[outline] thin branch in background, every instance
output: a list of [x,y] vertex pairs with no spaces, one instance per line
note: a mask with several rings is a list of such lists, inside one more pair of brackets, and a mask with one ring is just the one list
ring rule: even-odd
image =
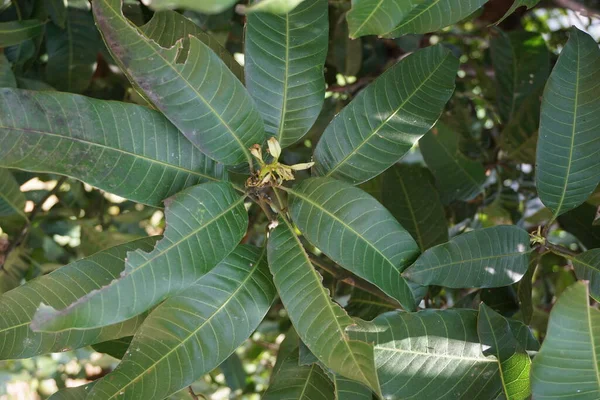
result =
[[43,204],[53,195],[58,191],[67,178],[66,176],[62,176],[57,182],[53,189],[49,191],[44,197],[37,202],[29,215],[27,221],[23,227],[20,233],[15,240],[12,241],[3,256],[3,259],[0,259],[0,271],[4,271],[4,265],[10,254],[13,251],[24,241],[28,234],[35,218],[42,208]]
[[195,400],[206,399],[206,397],[205,396],[200,394],[196,394],[193,390],[192,386],[188,386],[188,391],[193,399]]

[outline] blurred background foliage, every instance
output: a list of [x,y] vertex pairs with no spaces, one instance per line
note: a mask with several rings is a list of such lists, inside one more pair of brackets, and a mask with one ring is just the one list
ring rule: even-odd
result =
[[[492,0],[468,19],[433,34],[404,36],[393,40],[370,36],[349,40],[345,14],[351,7],[350,0],[330,0],[330,43],[325,72],[328,87],[323,111],[306,139],[288,150],[285,164],[306,160],[323,130],[333,116],[361,90],[395,62],[416,49],[440,42],[449,47],[461,62],[456,91],[438,128],[455,132],[456,143],[449,143],[465,171],[478,182],[473,186],[457,175],[452,182],[436,182],[450,225],[449,236],[475,228],[512,223],[531,231],[549,216],[538,198],[534,188],[533,167],[541,90],[572,25],[589,32],[598,42],[600,35],[600,19],[590,17],[600,14],[600,1],[544,0],[531,10],[520,9],[498,25],[494,25],[512,5],[512,0]],[[163,211],[128,201],[68,178],[13,170],[12,174],[25,196],[25,210],[36,217],[30,225],[20,216],[0,218],[0,257],[9,254],[0,273],[0,293],[97,251],[144,236],[161,234],[165,225]],[[86,0],[70,0],[63,13],[52,12],[52,1],[0,0],[0,22],[36,17],[40,3],[46,3],[49,21],[44,35],[5,48],[0,60],[0,68],[11,67],[21,88],[68,91],[100,99],[111,99],[146,104],[116,67],[101,40]],[[22,360],[0,361],[0,399],[46,399],[60,388],[76,386],[95,380],[112,370],[128,344],[127,339],[82,349]],[[575,278],[564,257],[546,253],[532,270],[533,286],[475,290],[430,290],[424,304],[441,309],[456,306],[475,308],[481,300],[505,316],[519,317],[518,313],[531,310],[531,326],[539,340],[544,338],[551,303]],[[278,348],[290,323],[280,305],[275,305],[251,339],[217,369],[192,385],[192,390],[214,399],[258,399],[266,388]],[[577,222],[593,219],[600,200],[598,189],[591,201],[559,218],[560,228],[552,231],[552,241],[574,250],[600,246],[600,225],[590,227]],[[336,267],[323,262],[324,282],[352,315],[369,319],[389,309],[390,305],[350,284]],[[213,16],[187,11],[183,14],[210,33],[243,63],[243,18],[233,8]],[[515,66],[529,77],[527,95],[516,106],[508,107],[503,102],[507,77]],[[251,230],[244,241],[260,245],[267,221],[259,209],[250,208]],[[424,165],[424,159],[441,159],[434,143],[414,149],[401,162]],[[125,0],[127,17],[141,25],[151,19],[152,11],[136,0]],[[188,399],[194,396],[186,389],[171,398]],[[513,41],[527,45],[510,56]],[[375,194],[377,178],[362,187]],[[433,182],[436,176],[435,162],[428,163],[433,176],[425,177]],[[530,303],[520,293],[531,290],[534,300]],[[26,240],[17,246],[9,237]]]

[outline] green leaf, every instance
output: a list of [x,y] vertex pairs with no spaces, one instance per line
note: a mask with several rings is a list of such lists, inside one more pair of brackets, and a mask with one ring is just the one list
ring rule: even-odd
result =
[[64,29],[66,26],[68,16],[68,12],[64,0],[44,0],[45,7],[53,23],[57,26]]
[[178,58],[183,40],[167,50],[145,36],[125,18],[121,10],[122,0],[97,0],[92,5],[97,24],[112,54],[128,77],[140,87],[148,99],[193,143],[211,158],[227,165],[235,165],[245,161],[252,165],[252,157],[248,149],[254,144],[262,143],[265,136],[263,122],[250,96],[241,83],[211,49],[195,37],[189,37],[189,50],[185,62]]
[[527,271],[519,283],[517,292],[521,315],[524,323],[529,324],[533,315],[534,309],[532,298],[532,293],[533,279],[539,260],[538,254],[532,254]]
[[[222,372],[224,376],[226,385],[233,391],[242,390],[247,386],[247,381],[246,383],[247,376],[241,359],[235,352],[219,365],[219,368]],[[268,282],[271,284],[272,288],[272,282]]]
[[400,302],[405,309],[415,310],[415,300],[409,287],[400,274],[419,254],[418,246],[407,231],[397,222],[389,212],[371,196],[350,184],[329,178],[312,178],[289,190],[289,209],[292,219],[309,241],[340,265],[377,286],[387,294]]
[[540,105],[541,91],[536,91],[523,100],[520,107],[516,110],[513,116],[505,126],[500,135],[500,145],[507,157],[514,161],[531,164],[534,164],[536,159],[536,147],[538,139],[538,135],[540,115]]
[[293,351],[283,354],[284,358],[280,361],[278,355],[278,361],[280,364],[280,368],[277,373],[272,376],[271,383],[269,387],[262,398],[265,400],[283,400],[287,399],[310,400],[332,400],[336,399],[332,382],[317,363],[307,366],[299,365],[299,350],[297,346]]
[[353,317],[356,317],[367,320],[371,320],[381,314],[385,312],[394,310],[398,308],[391,303],[384,300],[368,292],[355,288],[354,288],[345,308],[349,315]]
[[408,13],[412,10],[413,6],[412,2],[397,0],[352,0],[352,7],[348,12],[346,16],[349,28],[350,38],[356,38],[367,35],[382,35],[393,30]]
[[196,0],[145,0],[144,4],[156,10],[174,9],[179,8],[186,9],[208,14],[217,14],[222,12],[233,6],[238,0],[204,0],[200,1]]
[[600,247],[600,226],[594,226],[593,223],[597,208],[587,203],[583,203],[582,205],[558,217],[558,221],[563,229],[576,236],[579,241],[588,249]]
[[527,271],[531,249],[529,245],[529,234],[522,229],[515,226],[507,225],[476,230],[462,234],[454,238],[447,243],[433,247],[422,254],[413,265],[401,274],[406,278],[423,285],[437,285],[452,288],[486,288],[507,286],[520,280]]
[[503,392],[508,400],[523,400],[529,398],[531,392],[529,378],[531,363],[529,356],[514,336],[509,324],[505,318],[487,306],[482,302],[479,308],[478,325],[477,323],[479,339],[484,349],[483,354],[493,356],[498,360],[500,373],[502,381]]
[[137,251],[129,253],[119,278],[106,283],[99,289],[60,309],[46,306],[40,307],[34,319],[35,330],[59,332],[69,328],[87,328],[104,326],[125,320],[141,313],[177,292],[186,289],[211,270],[235,248],[245,234],[248,224],[248,217],[243,204],[244,197],[238,195],[229,183],[209,183],[186,189],[168,200],[165,212],[166,226],[164,237],[151,252]]
[[486,357],[482,354],[477,332],[477,312],[473,310],[425,310],[417,313],[391,312],[381,315],[371,322],[356,320],[357,324],[349,328],[349,334],[352,339],[361,340],[374,343],[376,365],[379,378],[382,383],[383,398],[391,400],[408,399],[495,399],[502,389],[497,361]]
[[143,318],[137,317],[126,322],[98,329],[72,329],[59,333],[45,333],[35,332],[30,329],[31,320],[40,302],[58,308],[63,307],[118,277],[127,252],[135,249],[150,250],[157,238],[146,238],[109,249],[60,268],[49,274],[33,280],[5,294],[0,297],[0,360],[27,358],[46,353],[64,351],[131,335],[137,329]]
[[445,212],[436,189],[433,184],[433,179],[428,170],[416,165],[398,164],[383,173],[382,188],[382,203],[417,242],[421,250],[424,251],[431,247],[448,241],[448,227]]
[[532,32],[518,31],[506,33],[498,29],[498,35],[490,41],[490,47],[497,85],[497,97],[499,112],[505,122],[511,120],[520,108],[527,97],[544,86],[549,74],[550,62],[549,52],[541,34]]
[[252,14],[256,12],[262,12],[282,15],[287,14],[295,10],[299,5],[306,0],[260,0],[258,1],[254,1],[251,6],[243,9],[246,14]]
[[401,22],[390,32],[384,36],[388,38],[395,38],[407,34],[427,33],[437,31],[447,26],[457,23],[470,15],[485,4],[488,0],[426,0],[417,2],[408,14],[402,18]]
[[349,340],[345,331],[354,322],[340,306],[333,302],[328,291],[322,286],[322,278],[313,267],[300,241],[294,232],[294,228],[286,220],[280,219],[279,226],[272,231],[269,238],[268,249],[269,267],[274,278],[275,285],[292,322],[301,339],[315,356],[327,367],[335,372],[368,385],[374,392],[379,393],[379,384],[374,364],[372,346],[364,342]]
[[240,81],[244,83],[244,69],[222,45],[212,36],[204,32],[200,27],[190,20],[177,12],[171,11],[155,12],[151,20],[139,29],[148,37],[164,48],[169,48],[175,45],[181,39],[183,39],[183,52],[178,56],[178,60],[184,61],[189,51],[189,35],[194,36],[211,49],[225,64]]
[[49,172],[67,175],[128,199],[155,206],[161,205],[163,199],[189,186],[202,182],[224,179],[225,173],[221,167],[193,147],[168,120],[159,113],[141,106],[119,102],[104,101],[71,94],[4,89],[0,90],[0,166],[39,172]]
[[186,289],[169,298],[154,310],[150,314],[136,333],[127,353],[116,369],[95,385],[87,399],[107,399],[115,397],[126,399],[162,399],[189,385],[202,376],[215,368],[234,352],[251,334],[262,320],[274,300],[276,292],[269,274],[264,250],[245,245],[241,245],[211,271]]
[[20,190],[20,186],[9,170],[0,168],[0,217],[11,216],[17,214],[27,221],[27,216],[24,211],[26,200],[25,195]]
[[442,202],[447,204],[454,200],[471,200],[483,191],[483,185],[486,179],[485,170],[482,164],[468,158],[461,152],[459,144],[460,138],[458,134],[439,121],[435,128],[433,129],[418,142],[425,161],[436,179],[436,185],[439,190]]
[[446,49],[439,44],[418,51],[405,58],[383,74],[374,82],[356,96],[354,100],[337,115],[324,132],[315,150],[316,171],[320,175],[347,180],[355,184],[364,182],[379,174],[391,166],[407,153],[410,149],[435,123],[454,90],[454,81],[458,66],[458,60]]
[[589,307],[587,285],[579,282],[570,286],[566,289],[553,307],[550,317],[547,334],[540,350],[533,361],[531,371],[531,385],[534,399],[549,399],[556,398],[567,399],[590,400],[600,398],[600,362],[598,356],[600,349],[600,313],[598,309]]
[[91,346],[94,350],[100,353],[104,353],[109,355],[117,359],[122,359],[129,347],[134,336],[129,336],[127,337],[121,338],[99,343],[95,344]]
[[4,22],[0,22],[0,48],[16,45],[27,40],[40,35],[44,31],[45,22],[34,19],[27,20]]
[[93,387],[96,383],[96,381],[95,381],[76,387],[64,388],[58,391],[48,398],[48,400],[85,400],[87,396],[90,392]]
[[[7,255],[2,254],[0,261],[3,261],[0,271],[0,295],[20,286],[30,269],[31,264],[30,257],[31,250],[20,247],[13,250]],[[3,257],[7,257],[5,261]]]
[[569,258],[573,265],[578,279],[581,280],[589,281],[589,288],[590,294],[596,301],[600,301],[600,249],[593,249]]
[[328,44],[328,5],[326,0],[308,0],[289,13],[280,16],[261,12],[253,13],[247,16],[245,40],[245,68],[247,87],[257,106],[265,122],[265,129],[268,134],[276,137],[282,147],[286,147],[296,142],[305,135],[318,117],[324,101],[325,85],[323,70]]
[[542,102],[540,128],[537,152],[536,185],[541,201],[553,212],[556,217],[582,204],[592,193],[600,181],[600,137],[597,133],[600,128],[600,79],[600,50],[597,43],[587,34],[573,27],[569,40],[562,51],[546,85]]
[[510,8],[506,13],[496,24],[500,24],[505,19],[516,11],[519,7],[523,7],[524,6],[528,9],[530,9],[539,3],[540,0],[515,0],[511,7]]
[[95,70],[95,65],[97,61],[97,55],[102,45],[98,31],[94,25],[93,18],[88,10],[73,7],[69,7],[64,29],[52,23],[47,26],[46,45],[48,53],[48,61],[46,67],[46,79],[48,83],[60,91],[64,91],[76,93],[81,93],[88,88]]
[[17,83],[13,72],[11,68],[11,64],[6,57],[3,52],[0,52],[0,87],[13,87],[11,88],[17,87]]
[[334,379],[335,393],[335,400],[372,400],[373,398],[372,391],[365,386],[360,383],[356,381],[345,378],[340,375],[335,375]]

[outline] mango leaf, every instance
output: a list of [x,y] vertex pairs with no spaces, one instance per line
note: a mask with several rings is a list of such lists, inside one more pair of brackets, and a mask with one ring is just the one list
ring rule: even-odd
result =
[[529,324],[533,315],[534,309],[532,298],[532,293],[533,279],[539,260],[538,254],[532,254],[527,272],[519,283],[517,293],[522,319],[525,324]]
[[531,363],[529,356],[516,339],[506,319],[481,302],[479,309],[478,324],[477,324],[479,340],[484,350],[484,355],[493,356],[498,360],[502,382],[503,392],[508,400],[523,400],[529,398],[531,392],[529,378]]
[[531,386],[534,399],[559,398],[566,398],[584,400],[600,399],[600,381],[598,352],[600,352],[600,313],[598,309],[589,307],[588,291],[585,283],[577,282],[568,287],[562,294],[554,306],[551,313],[546,337],[539,352],[533,360],[531,371]]
[[194,0],[144,0],[144,4],[156,10],[174,9],[179,8],[186,9],[208,14],[218,14],[233,6],[238,0],[204,0],[200,1]]
[[442,202],[447,204],[454,200],[471,200],[483,191],[483,185],[486,179],[485,170],[482,164],[466,157],[461,151],[459,144],[460,136],[443,123],[439,121],[435,127],[418,142],[425,161],[436,179],[436,185],[439,190]]
[[413,6],[412,2],[391,0],[393,1],[377,0],[352,0],[352,7],[348,12],[346,16],[349,28],[350,37],[354,39],[366,35],[382,35],[393,30],[408,13],[412,10]]
[[[202,376],[215,368],[234,352],[254,331],[269,309],[276,295],[267,266],[266,251],[246,245],[238,247],[216,267],[185,290],[171,297],[151,312],[135,335],[127,352],[115,370],[97,383],[87,399],[105,399],[116,397],[127,399],[162,399],[189,385]],[[171,374],[175,370],[181,370],[181,374]]]
[[0,166],[39,172],[51,172],[70,176],[112,193],[131,200],[155,206],[160,205],[165,198],[178,192],[186,187],[211,180],[220,180],[226,176],[223,168],[194,148],[167,119],[159,113],[144,107],[126,103],[98,100],[71,94],[45,92],[35,92],[12,89],[0,89],[0,162]]
[[373,398],[372,391],[365,386],[358,382],[353,380],[348,379],[340,375],[334,375],[335,397],[336,400],[372,400]]
[[[30,259],[31,251],[32,250],[20,247],[12,251],[6,256],[3,254],[1,259],[2,265],[0,268],[0,294],[5,293],[19,286],[23,282],[30,269],[31,263]],[[5,261],[3,257],[7,257]],[[3,225],[3,231],[5,228]]]
[[382,188],[382,203],[417,242],[421,250],[424,251],[431,247],[448,241],[448,227],[445,212],[436,189],[433,184],[433,179],[428,170],[416,165],[398,164],[383,173]]
[[13,72],[11,68],[11,64],[10,63],[4,54],[4,53],[0,52],[0,87],[17,87],[17,83]]
[[489,0],[423,0],[416,3],[408,14],[402,18],[401,22],[390,32],[384,36],[388,38],[395,38],[407,34],[427,33],[437,31],[447,26],[457,23],[470,15],[485,4]]
[[0,22],[0,48],[16,45],[27,40],[40,35],[44,31],[45,22],[34,19],[27,20],[4,22]]
[[114,358],[118,359],[122,359],[129,347],[133,338],[132,336],[127,336],[127,337],[116,339],[95,344],[91,346],[94,350],[100,353],[104,353],[109,355]]
[[596,208],[592,205],[584,202],[582,205],[558,217],[558,221],[563,229],[576,236],[579,241],[588,249],[600,247],[600,226],[594,226],[593,223],[596,212]]
[[47,11],[50,17],[52,22],[57,26],[64,29],[66,26],[67,17],[68,12],[64,0],[44,0],[44,4]]
[[505,19],[516,11],[519,7],[523,7],[524,6],[528,9],[530,9],[539,3],[540,0],[515,0],[511,7],[510,8],[505,14],[496,24],[500,24]]
[[292,322],[299,336],[314,355],[327,367],[335,372],[368,385],[374,392],[379,393],[379,384],[374,364],[372,346],[366,342],[348,340],[346,329],[354,322],[341,307],[332,301],[327,290],[322,286],[322,278],[313,267],[291,224],[280,218],[278,227],[271,232],[268,244],[268,253],[269,267],[274,278],[275,285]]
[[328,44],[328,3],[323,0],[307,0],[294,10],[281,16],[260,12],[250,14],[247,18],[245,40],[245,68],[247,88],[264,120],[266,133],[276,137],[282,147],[286,147],[296,142],[305,135],[318,117],[324,101],[325,85],[323,70]]
[[378,297],[368,292],[355,288],[354,287],[352,293],[347,305],[344,307],[350,316],[367,320],[371,320],[381,314],[385,312],[394,310],[398,308],[397,306]]
[[79,260],[60,268],[49,274],[35,279],[15,289],[0,296],[0,360],[27,358],[46,353],[64,351],[131,335],[137,328],[144,318],[138,317],[122,323],[103,328],[89,329],[72,329],[59,333],[45,333],[35,332],[30,329],[31,320],[40,302],[58,308],[63,307],[118,277],[127,252],[137,249],[150,250],[157,238],[145,238],[100,252],[90,257]]
[[538,136],[540,113],[540,106],[541,90],[533,93],[522,102],[520,107],[515,112],[502,131],[500,138],[500,145],[506,156],[512,160],[523,163],[534,164],[536,159],[536,148]]
[[582,204],[592,193],[600,181],[600,138],[597,134],[600,124],[600,68],[600,49],[594,39],[576,28],[572,28],[569,40],[562,51],[546,85],[542,102],[539,140],[537,150],[536,186],[541,200],[553,213],[556,217]]
[[[247,385],[247,375],[240,357],[235,352],[219,365],[219,368],[224,376],[226,385],[233,391],[244,390]],[[268,281],[271,285],[272,288],[272,282]],[[271,274],[268,271],[267,269],[267,274]]]
[[529,245],[529,234],[522,229],[515,226],[507,225],[476,230],[462,234],[454,238],[447,243],[433,247],[422,254],[415,263],[402,273],[405,278],[423,285],[437,285],[452,288],[467,288],[471,287],[484,288],[507,286],[520,280],[527,271],[531,249]]
[[510,318],[506,318],[510,327],[512,334],[522,348],[529,352],[535,353],[539,351],[540,345],[538,340],[534,336],[532,331],[529,326],[520,321]]
[[374,284],[409,310],[415,310],[415,300],[411,290],[400,274],[419,254],[418,246],[407,231],[399,224],[387,210],[372,197],[361,190],[347,183],[328,178],[310,178],[288,191],[290,216],[308,240],[341,266]]
[[373,178],[391,166],[407,153],[410,149],[435,123],[453,92],[455,76],[458,66],[458,60],[446,49],[439,44],[418,51],[405,58],[392,67],[364,90],[334,118],[323,134],[315,150],[314,156],[316,163],[315,168],[318,174],[344,180],[358,184]]
[[573,265],[578,279],[582,280],[589,281],[589,288],[590,294],[596,301],[600,301],[600,249],[592,249],[573,257],[569,257]]
[[26,200],[25,195],[20,190],[20,186],[9,170],[0,168],[0,218],[17,214],[26,220],[27,216],[24,211]]
[[521,107],[525,99],[544,85],[549,75],[550,61],[549,52],[541,34],[532,32],[518,31],[507,33],[497,29],[498,35],[491,40],[490,47],[497,85],[497,101],[500,115],[505,122],[511,120],[515,114]]
[[52,23],[47,26],[46,44],[48,55],[48,61],[46,67],[46,79],[50,85],[61,91],[80,93],[87,89],[91,81],[97,59],[97,55],[102,45],[99,33],[94,24],[92,14],[87,10],[69,6],[64,29]]
[[249,7],[244,8],[243,11],[247,14],[251,14],[255,12],[262,12],[281,15],[287,14],[295,10],[304,0],[257,0]]
[[454,310],[427,310],[416,313],[392,312],[381,315],[371,322],[356,320],[357,324],[348,329],[350,338],[374,343],[375,357],[378,375],[382,384],[382,392],[385,399],[396,400],[411,398],[420,399],[495,399],[502,389],[497,360],[483,356],[477,333],[477,312],[473,310]]
[[69,328],[87,328],[104,326],[125,320],[141,313],[177,292],[186,289],[211,270],[237,246],[247,229],[248,217],[243,204],[244,197],[238,195],[229,183],[209,183],[189,188],[168,199],[165,212],[166,226],[164,237],[151,252],[137,251],[129,253],[119,278],[107,283],[97,290],[60,309],[45,305],[41,306],[34,318],[34,329],[40,331],[59,332]]
[[[280,366],[276,374],[272,376],[271,383],[269,387],[262,398],[265,400],[282,400],[287,399],[310,400],[332,400],[336,399],[332,382],[318,364],[306,365],[300,365],[299,358],[299,348],[295,347],[291,352],[286,352],[278,356],[278,362]],[[286,340],[294,339],[286,337]],[[279,357],[283,357],[280,361]]]
[[58,391],[48,398],[48,400],[85,400],[87,396],[97,381],[95,381],[76,387],[64,388]]
[[179,13],[174,11],[155,12],[151,20],[139,29],[148,37],[164,48],[169,48],[175,45],[179,40],[183,39],[183,52],[179,55],[178,60],[185,61],[189,50],[189,35],[196,37],[213,51],[225,64],[240,81],[244,83],[244,69],[233,57],[213,36],[206,33],[197,25],[193,22]]
[[185,61],[178,58],[183,45],[183,40],[170,48],[164,48],[145,36],[125,18],[121,10],[122,0],[97,0],[92,5],[97,24],[111,53],[131,80],[140,88],[148,99],[195,145],[211,158],[227,165],[235,165],[245,161],[252,165],[252,157],[248,149],[254,144],[264,142],[264,123],[251,98],[241,83],[211,49],[195,37],[189,37],[189,50]]

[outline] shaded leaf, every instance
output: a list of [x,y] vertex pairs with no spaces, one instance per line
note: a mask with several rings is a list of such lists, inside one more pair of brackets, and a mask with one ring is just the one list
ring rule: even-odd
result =
[[498,360],[502,382],[503,391],[507,399],[512,400],[521,400],[529,398],[531,392],[530,388],[529,375],[531,364],[529,356],[516,339],[506,319],[488,307],[482,302],[479,308],[478,324],[477,325],[479,339],[484,350],[484,355],[489,355],[493,356]]
[[589,290],[590,294],[596,301],[600,301],[600,249],[591,249],[574,257],[570,257],[578,279],[581,280],[589,281]]
[[582,204],[600,183],[600,137],[597,133],[600,125],[600,50],[597,43],[587,34],[573,27],[569,40],[562,51],[546,85],[542,102],[540,128],[537,152],[536,185],[541,201],[553,212],[556,217]]
[[[2,254],[0,258],[2,264],[0,268],[0,295],[20,286],[30,269],[31,262],[29,258],[31,250],[23,248],[16,248],[7,255]],[[6,260],[3,259],[7,256]]]
[[452,239],[448,243],[436,246],[423,253],[414,264],[404,271],[402,275],[406,278],[423,285],[437,285],[453,288],[464,288],[473,287],[482,288],[506,286],[520,280],[527,271],[531,249],[529,245],[529,234],[522,229],[515,226],[497,226],[464,233]]
[[454,90],[454,81],[459,61],[446,49],[439,44],[418,51],[403,59],[383,74],[374,82],[356,96],[353,101],[336,116],[324,132],[315,150],[316,171],[320,175],[346,180],[355,184],[361,183],[376,176],[391,166],[407,153],[410,149],[435,123]]
[[43,333],[31,331],[30,324],[34,313],[41,302],[57,308],[64,307],[87,293],[96,290],[119,276],[127,252],[135,249],[150,250],[157,238],[145,238],[140,240],[109,249],[60,268],[49,274],[33,280],[5,294],[0,297],[0,359],[9,359],[26,358],[45,353],[64,351],[131,335],[137,329],[143,318],[137,317],[126,322],[98,329],[73,329],[59,333]]
[[[243,365],[242,361],[238,355],[234,351],[226,360],[221,363],[219,367],[224,375],[226,385],[233,391],[242,390],[247,386],[246,377],[246,372]],[[268,270],[266,274],[269,274]],[[274,293],[274,287],[273,290]]]
[[87,396],[90,392],[97,381],[95,381],[76,387],[64,388],[58,391],[48,398],[48,400],[85,400]]
[[549,52],[541,34],[533,32],[517,31],[507,33],[497,29],[498,35],[491,40],[490,47],[497,84],[497,97],[499,112],[505,122],[511,120],[521,107],[526,98],[543,87],[549,74],[550,62]]
[[148,99],[193,143],[211,158],[228,165],[234,165],[246,161],[252,165],[252,158],[248,149],[255,143],[262,143],[264,139],[264,128],[262,120],[251,98],[241,83],[211,49],[195,37],[189,37],[189,49],[185,63],[178,58],[183,44],[182,40],[171,48],[165,49],[145,36],[128,21],[121,11],[122,0],[97,0],[92,5],[97,24],[112,54],[128,77],[140,87]]
[[151,252],[137,251],[129,253],[118,279],[107,283],[101,288],[73,302],[67,307],[56,308],[42,305],[34,318],[35,330],[58,332],[69,328],[100,327],[128,319],[152,307],[171,295],[187,288],[211,270],[237,246],[247,229],[248,217],[243,204],[244,197],[238,195],[228,183],[210,183],[188,188],[168,200],[165,212],[166,226],[164,237]]
[[373,398],[372,391],[365,386],[360,383],[356,381],[345,378],[339,374],[334,377],[335,395],[335,400],[372,400]]
[[345,308],[349,315],[363,319],[370,320],[385,312],[398,308],[393,305],[370,293],[354,287],[352,293]]
[[34,19],[27,20],[4,22],[0,22],[0,48],[16,45],[29,39],[40,35],[44,31],[45,22]]
[[250,14],[247,18],[245,41],[245,68],[247,87],[257,106],[265,122],[265,129],[268,134],[276,137],[282,147],[286,147],[296,142],[305,135],[318,117],[324,101],[325,85],[323,70],[328,44],[328,5],[326,0],[307,0],[288,14],[276,15],[260,12]]
[[400,302],[405,309],[415,310],[415,300],[410,288],[400,274],[419,254],[418,246],[407,231],[399,224],[387,210],[372,197],[361,190],[347,183],[328,178],[310,178],[289,191],[289,210],[293,220],[308,240],[341,266],[374,284],[386,293]]
[[535,92],[525,99],[524,99],[520,107],[515,111],[514,115],[507,123],[502,131],[500,138],[500,146],[509,159],[519,162],[534,164],[536,159],[536,147],[538,138],[538,134],[540,114],[540,92]]
[[165,198],[191,185],[224,178],[225,174],[222,168],[193,147],[166,118],[159,113],[138,105],[91,99],[86,97],[61,93],[41,92],[7,89],[0,89],[0,151],[0,166],[39,172],[49,172],[67,175],[130,200],[156,206],[160,205]]
[[133,338],[131,335],[126,337],[112,340],[95,344],[91,346],[94,350],[98,352],[107,354],[117,359],[122,359],[129,347]]
[[0,87],[17,87],[17,83],[15,77],[11,68],[11,64],[6,57],[3,52],[0,52]]
[[8,169],[0,168],[0,217],[12,216],[16,214],[20,216],[25,220],[27,220],[27,216],[24,211],[26,200],[25,195],[20,190],[20,186],[16,180]]
[[68,11],[64,0],[44,0],[45,7],[53,23],[57,26],[61,28],[65,28],[66,24]]
[[507,320],[513,335],[519,344],[522,348],[529,352],[536,352],[540,349],[540,344],[533,334],[529,326],[520,321],[513,319],[507,318]]
[[[424,399],[493,399],[501,390],[498,363],[482,354],[477,333],[477,312],[473,310],[427,310],[416,313],[392,312],[381,315],[371,322],[365,322],[358,320],[356,325],[349,328],[350,338],[374,343],[377,370],[382,386],[382,392],[385,399],[396,400],[409,398]],[[416,371],[427,372],[420,374]]]
[[593,223],[596,211],[595,207],[587,203],[583,203],[582,205],[558,217],[558,221],[563,229],[576,236],[579,241],[588,249],[600,247],[600,226],[594,226]]
[[[154,310],[150,314],[136,333],[127,352],[115,370],[95,385],[87,399],[105,399],[116,397],[127,399],[162,399],[191,384],[198,378],[214,369],[235,351],[250,335],[262,320],[274,300],[276,292],[269,274],[265,254],[261,249],[245,245],[238,247],[214,269],[184,290],[169,298]],[[175,375],[171,371],[181,371]]]
[[454,200],[471,200],[483,191],[483,185],[486,179],[485,170],[482,164],[466,157],[460,150],[458,134],[439,121],[435,128],[433,129],[418,142],[424,159],[435,178],[442,202],[447,204]]
[[[372,346],[364,342],[349,340],[345,329],[354,323],[341,307],[332,301],[327,290],[322,286],[322,278],[313,267],[300,241],[294,232],[294,228],[286,220],[280,219],[279,226],[272,231],[269,238],[268,249],[269,268],[282,301],[299,336],[309,349],[325,366],[338,373],[364,383],[379,393],[379,384],[373,361],[373,351]],[[282,366],[278,374],[283,370]]]
[[534,307],[533,308],[532,292],[533,278],[540,258],[536,254],[531,256],[527,272],[523,277],[519,283],[517,292],[521,315],[524,323],[529,324],[533,315]]
[[564,398],[586,400],[598,399],[600,395],[600,382],[598,353],[600,352],[600,310],[588,306],[588,292],[586,284],[578,282],[568,287],[560,297],[554,306],[551,313],[546,337],[539,352],[533,360],[531,371],[531,383],[533,398],[537,399]]
[[505,19],[516,11],[519,7],[523,7],[524,6],[528,9],[529,9],[535,6],[541,0],[515,0],[511,7],[510,8],[506,13],[496,24],[499,24]]

